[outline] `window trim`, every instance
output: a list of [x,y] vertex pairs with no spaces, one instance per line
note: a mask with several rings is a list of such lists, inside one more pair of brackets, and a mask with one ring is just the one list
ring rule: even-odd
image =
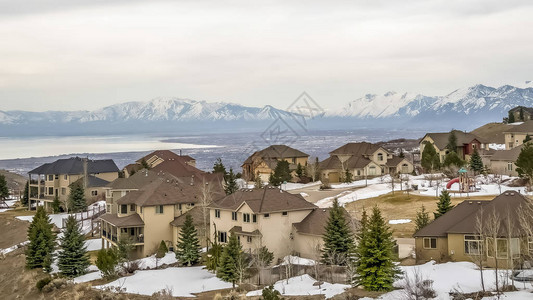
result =
[[[470,255],[482,255],[483,253],[483,240],[481,236],[479,235],[464,235],[464,248],[463,250],[465,254]],[[479,253],[471,253],[470,249],[474,249],[475,248],[470,245],[473,244],[477,244],[477,252]],[[469,237],[471,238],[466,238]]]
[[[265,213],[263,216],[263,218],[270,218],[270,213]],[[533,251],[533,248],[532,249]]]
[[[423,248],[426,249],[437,249],[437,238],[435,237],[424,237],[423,240]],[[426,240],[429,240],[429,247],[426,247]],[[435,247],[432,247],[432,243],[433,239],[435,242]]]
[[[128,209],[127,205],[120,205],[120,214],[127,214],[128,210]],[[123,209],[124,208],[126,209]]]
[[155,214],[164,214],[164,206],[162,205],[157,205],[155,208]]
[[219,218],[221,217],[221,213],[219,209],[216,209],[214,210],[215,218]]
[[237,212],[233,212],[232,210],[231,214],[232,212],[232,221],[238,221],[238,214]]
[[252,223],[257,223],[257,215],[256,214],[252,214]]
[[283,211],[282,214],[282,216],[288,216],[288,211]]
[[243,222],[245,223],[249,223],[251,222],[251,218],[249,213],[244,213],[242,214],[243,218]]

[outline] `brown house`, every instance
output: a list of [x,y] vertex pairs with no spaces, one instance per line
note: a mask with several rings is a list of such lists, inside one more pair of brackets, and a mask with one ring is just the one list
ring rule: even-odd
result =
[[[470,157],[476,148],[481,156],[485,155],[485,152],[489,151],[489,147],[488,142],[484,139],[471,133],[454,130],[453,133],[455,134],[457,141],[457,145],[456,152],[461,159],[466,160],[470,160]],[[436,151],[439,155],[441,163],[444,162],[445,155],[450,152],[447,148],[450,132],[443,133],[428,133],[420,140],[420,153],[422,153],[425,146],[428,143],[434,146]]]
[[[521,228],[519,222],[518,211],[531,200],[515,191],[507,191],[490,201],[474,201],[468,200],[461,203],[448,212],[415,233],[416,258],[418,263],[434,260],[438,262],[457,261],[470,261],[478,257],[482,259],[484,265],[494,267],[498,259],[498,266],[508,266],[512,258],[513,263],[521,262],[533,253],[533,237],[527,236]],[[500,229],[495,240],[486,230],[490,227],[495,228],[489,216],[494,213],[501,219],[497,223]],[[479,219],[485,229],[479,230],[476,224]]]
[[515,176],[519,176],[516,170],[517,166],[515,164],[521,151],[523,145],[521,145],[516,147],[509,150],[504,150],[494,151],[493,155],[490,158],[490,168],[493,173],[502,175]]
[[516,122],[524,122],[529,120],[533,120],[533,108],[531,107],[518,106],[509,110],[509,114],[513,114]]
[[268,182],[270,175],[276,167],[278,162],[282,160],[288,161],[290,170],[293,171],[293,177],[295,174],[294,172],[297,168],[298,163],[304,167],[305,167],[308,161],[309,155],[298,150],[285,145],[272,145],[262,150],[254,152],[251,156],[246,159],[242,166],[243,172],[243,178],[250,181],[255,179],[259,175],[263,182]]
[[183,156],[177,154],[172,151],[168,150],[157,150],[135,161],[135,163],[129,164],[123,168],[123,172],[125,177],[129,177],[136,172],[144,168],[143,161],[149,168],[153,168],[164,162],[169,162],[178,161],[182,163],[186,164],[192,167],[196,167],[196,163],[195,159],[187,155]]
[[413,164],[406,159],[394,155],[381,146],[376,144],[372,144],[367,142],[360,142],[358,143],[348,143],[330,152],[330,157],[319,163],[320,167],[322,179],[327,179],[330,183],[334,183],[342,181],[347,170],[352,174],[352,178],[357,179],[368,177],[373,177],[385,174],[411,173],[413,170]]

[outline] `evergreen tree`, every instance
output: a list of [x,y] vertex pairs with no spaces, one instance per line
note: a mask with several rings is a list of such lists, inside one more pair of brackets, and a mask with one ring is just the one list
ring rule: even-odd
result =
[[197,231],[193,223],[193,219],[190,214],[186,214],[186,218],[183,227],[180,232],[180,237],[177,244],[176,258],[184,265],[190,266],[198,262],[200,258],[200,249],[201,249],[197,235]]
[[52,206],[53,213],[56,214],[60,212],[60,205],[59,196],[56,194],[53,201],[51,206]]
[[314,170],[315,172],[314,177],[314,181],[320,180],[320,166],[319,162],[318,157],[315,157],[315,163],[314,161],[315,166]]
[[231,167],[230,170],[228,174],[227,173],[227,177],[225,180],[225,185],[224,189],[227,196],[228,195],[232,194],[238,190],[237,182],[236,181],[236,177]]
[[207,253],[206,264],[207,269],[211,271],[216,271],[220,264],[220,260],[223,250],[223,245],[216,242],[216,238],[215,241],[211,246]]
[[515,120],[514,113],[513,113],[509,111],[508,116],[508,123],[515,123]]
[[166,254],[169,251],[167,246],[165,242],[162,240],[160,243],[160,244],[156,253],[156,258],[163,258]]
[[282,161],[278,161],[273,174],[272,173],[269,179],[270,183],[271,184],[275,186],[280,186],[283,182],[290,181],[292,178],[291,172],[289,166],[289,162],[285,160],[280,160]]
[[213,173],[220,173],[226,176],[227,172],[223,163],[222,162],[221,158],[217,158],[217,159],[214,164],[213,169]]
[[515,163],[517,167],[516,170],[520,177],[527,179],[531,185],[533,177],[533,148],[531,143],[525,143],[522,148],[518,157]]
[[324,263],[335,265],[345,265],[347,261],[352,255],[354,244],[353,234],[347,222],[344,210],[339,204],[337,199],[335,198],[333,202],[333,205],[329,212],[329,216],[325,228],[325,233],[323,237],[324,243],[322,251],[322,259]]
[[404,153],[403,148],[400,148],[399,158],[400,157],[401,158],[405,158],[405,154]]
[[273,252],[270,252],[268,248],[266,246],[262,246],[262,247],[258,249],[257,259],[257,263],[259,266],[260,267],[269,267],[272,262],[274,258],[274,256]]
[[301,164],[299,162],[297,165],[296,171],[296,175],[299,179],[300,178],[303,176],[304,170]]
[[87,209],[87,205],[85,197],[85,193],[82,184],[78,183],[76,183],[71,185],[71,188],[69,196],[69,204],[72,211],[77,212],[85,211]]
[[416,212],[415,227],[415,232],[418,231],[430,223],[431,219],[430,221],[429,213],[426,210],[424,205],[422,205],[420,210]]
[[422,166],[425,170],[430,172],[434,170],[438,170],[440,167],[440,161],[439,156],[434,147],[433,144],[430,143],[426,141],[422,152],[421,163]]
[[446,149],[448,149],[451,153],[451,151],[456,152],[457,150],[457,138],[454,130],[453,130],[449,133],[448,138],[448,144],[446,145]]
[[436,219],[452,209],[454,207],[451,203],[451,198],[449,193],[445,190],[444,189],[439,197],[439,201],[437,203],[437,210],[434,214],[434,218]]
[[520,119],[520,121],[524,121],[524,112],[523,107],[520,107],[519,115]]
[[9,194],[9,191],[6,180],[4,175],[0,175],[0,199],[4,199],[8,198]]
[[531,136],[530,136],[528,133],[523,141],[524,144],[532,140]]
[[478,151],[477,148],[475,148],[470,160],[469,167],[470,165],[470,169],[474,171],[474,174],[479,173],[483,170],[483,164],[481,156],[480,156]]
[[239,271],[236,264],[240,261],[243,254],[242,251],[242,247],[235,234],[232,233],[230,236],[227,244],[224,248],[221,255],[219,267],[217,268],[217,272],[216,276],[224,281],[231,282],[235,289],[235,284],[239,278]]
[[29,243],[26,250],[26,266],[31,269],[36,268],[42,268],[46,270],[50,270],[55,243],[55,235],[52,230],[53,226],[43,207],[39,206],[28,229],[28,237]]
[[254,188],[258,189],[263,188],[263,183],[261,178],[258,173],[258,175],[255,176],[255,179]]
[[78,223],[73,216],[68,216],[65,226],[64,234],[60,241],[60,246],[61,250],[58,255],[58,267],[62,274],[68,277],[76,277],[85,274],[87,268],[90,264],[89,258],[85,244],[85,237],[82,233]]
[[344,182],[347,183],[351,183],[353,180],[353,176],[351,172],[347,169],[346,170],[344,176]]
[[457,168],[462,167],[465,163],[457,154],[455,151],[452,151],[445,155],[445,156],[443,164],[444,167],[456,166]]
[[150,165],[148,164],[144,158],[141,160],[141,165],[143,169],[148,169],[146,170],[150,169]]
[[108,249],[103,249],[99,250],[97,254],[97,258],[95,264],[102,273],[104,278],[109,279],[116,277],[117,273],[117,268],[119,261],[117,256],[117,252],[113,247]]
[[22,206],[27,206],[29,202],[29,185],[29,181],[27,181],[25,185],[24,191],[22,196],[20,200]]
[[395,244],[393,239],[391,230],[386,224],[377,206],[373,208],[371,218],[362,222],[358,236],[358,244],[356,252],[357,256],[355,284],[362,285],[366,289],[372,291],[388,291],[393,288],[392,284],[401,272],[395,265],[393,261],[393,248]]

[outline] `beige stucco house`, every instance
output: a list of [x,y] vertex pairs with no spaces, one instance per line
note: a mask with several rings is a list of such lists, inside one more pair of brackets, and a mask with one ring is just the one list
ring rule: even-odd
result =
[[413,172],[413,165],[409,160],[394,155],[381,146],[376,144],[372,144],[367,142],[360,142],[358,143],[348,143],[330,152],[330,157],[321,162],[320,161],[321,179],[334,183],[342,181],[347,170],[352,174],[352,178],[356,180],[358,179],[375,177],[384,174],[399,174],[397,173],[407,174]]
[[262,150],[254,152],[251,156],[246,159],[242,166],[242,175],[245,180],[255,180],[256,176],[260,176],[263,182],[268,182],[270,175],[276,167],[278,161],[284,160],[288,161],[290,170],[293,171],[293,176],[295,176],[295,171],[299,163],[303,167],[306,167],[309,155],[303,152],[285,145],[272,145]]
[[258,189],[250,189],[240,190],[235,193],[215,201],[210,207],[211,232],[216,234],[219,243],[227,243],[230,234],[236,234],[240,241],[245,252],[252,253],[262,246],[266,246],[274,255],[276,260],[291,254],[295,254],[308,258],[317,259],[315,250],[321,248],[324,229],[329,213],[327,209],[321,209],[306,200],[300,195],[291,194],[271,186]]
[[45,208],[49,208],[56,195],[62,204],[67,202],[72,184],[80,184],[84,187],[86,200],[89,204],[101,200],[105,200],[105,186],[110,182],[118,178],[119,170],[113,160],[93,160],[77,157],[73,157],[68,159],[60,159],[54,162],[44,164],[28,172],[31,189],[39,191],[35,197],[29,197],[29,201],[30,209],[36,202],[39,206],[42,202]]
[[147,165],[149,169],[153,168],[159,165],[164,162],[168,162],[177,161],[184,163],[192,167],[196,167],[196,160],[190,156],[186,155],[177,154],[172,151],[168,150],[157,150],[148,154],[131,164],[126,165],[123,169],[124,177],[128,177],[132,175],[136,172],[144,168],[143,161]]
[[517,170],[516,161],[521,151],[523,144],[513,148],[509,150],[503,150],[495,151],[491,157],[490,155],[489,167],[492,173],[502,175],[514,176],[518,176]]
[[518,106],[509,110],[509,114],[513,114],[516,123],[517,122],[522,122],[530,120],[533,120],[533,107],[530,107]]
[[529,120],[520,125],[513,126],[504,133],[505,137],[505,144],[506,150],[510,150],[523,144],[523,142],[526,138],[527,134],[528,135],[533,138],[533,120]]
[[[455,130],[453,131],[457,139],[457,145],[456,152],[461,159],[469,161],[471,156],[475,149],[477,149],[479,154],[483,157],[489,149],[489,143],[484,139],[471,133]],[[446,132],[442,133],[427,133],[420,141],[420,153],[423,153],[424,147],[428,144],[433,145],[440,158],[441,163],[443,163],[446,155],[450,152],[446,147],[448,144],[450,132]]]
[[[519,218],[517,214],[521,206],[532,200],[515,191],[507,191],[490,201],[478,201],[468,200],[461,203],[414,234],[415,242],[417,263],[422,263],[432,260],[437,262],[482,260],[484,265],[494,268],[497,259],[500,267],[510,266],[510,258],[513,258],[513,264],[521,262],[525,259],[530,258],[533,253],[533,237],[529,237],[520,229]],[[489,237],[487,232],[481,232],[477,229],[476,222],[479,217],[486,228],[495,226],[489,221],[489,217],[494,211],[499,217],[502,222],[499,222],[500,230],[495,241],[493,237]],[[507,230],[507,224],[511,224],[511,231]],[[495,242],[497,247],[493,247]]]

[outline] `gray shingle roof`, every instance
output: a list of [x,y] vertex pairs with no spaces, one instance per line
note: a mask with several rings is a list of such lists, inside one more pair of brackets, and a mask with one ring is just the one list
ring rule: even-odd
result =
[[[298,233],[307,234],[321,236],[325,234],[325,227],[329,218],[331,208],[316,208],[301,221],[302,222],[292,224]],[[345,215],[346,220],[353,233],[355,233],[356,227],[354,221],[346,210],[342,208]]]
[[533,131],[533,120],[529,120],[522,123],[524,124],[513,126],[505,132],[514,133],[532,133]]
[[[460,146],[471,143],[474,139],[482,143],[486,143],[487,141],[480,137],[473,134],[461,131],[454,130],[457,140],[457,145]],[[448,143],[448,138],[451,132],[445,132],[443,133],[428,133],[424,136],[429,136],[433,140],[435,145],[441,150],[446,147]]]
[[122,217],[118,217],[117,214],[104,214],[99,218],[118,227],[129,227],[144,226],[144,223],[140,217],[137,213],[128,216]]
[[494,153],[490,158],[491,161],[513,161],[513,162],[517,160],[523,146],[524,145],[521,145],[516,147],[509,150],[502,150],[494,151]]
[[[48,174],[67,175],[84,174],[83,159],[84,158],[76,157],[66,159],[60,159],[52,163],[47,163],[40,166],[35,169],[27,173],[31,174]],[[107,160],[87,160],[87,172],[90,174],[104,173],[115,172],[120,172],[113,160],[109,159]]]

